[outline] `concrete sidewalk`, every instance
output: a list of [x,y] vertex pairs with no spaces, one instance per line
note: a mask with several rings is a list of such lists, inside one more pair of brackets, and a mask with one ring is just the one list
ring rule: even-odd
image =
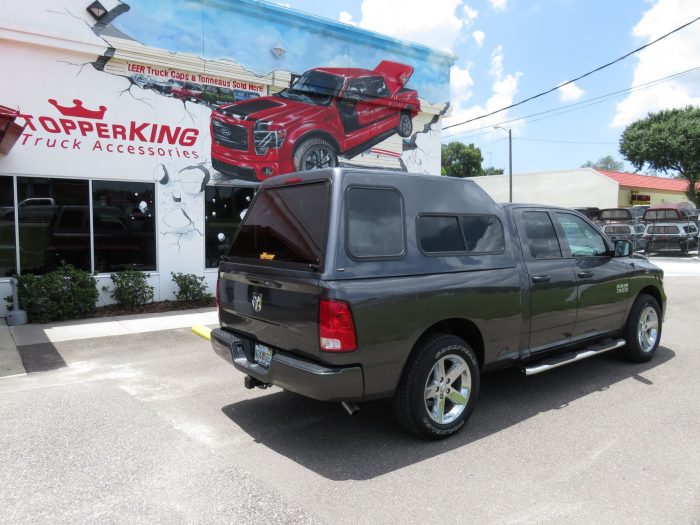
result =
[[138,314],[41,324],[28,324],[17,326],[7,326],[6,321],[0,317],[0,377],[25,374],[25,370],[16,347],[47,343],[132,334],[182,328],[189,328],[196,325],[218,325],[217,309],[211,307],[165,313],[147,314]]

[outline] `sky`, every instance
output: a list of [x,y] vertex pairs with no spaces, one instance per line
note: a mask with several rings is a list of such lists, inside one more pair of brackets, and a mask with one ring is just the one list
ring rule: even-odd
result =
[[[696,0],[329,0],[288,0],[276,3],[300,11],[455,53],[459,56],[451,70],[451,116],[443,121],[445,127],[481,116],[550,89],[616,59],[700,16],[700,3]],[[484,160],[483,167],[492,166],[508,171],[508,134],[497,126],[512,130],[513,173],[572,169],[608,155],[624,162],[619,150],[619,139],[626,126],[652,112],[663,109],[700,104],[700,20],[640,52],[583,79],[517,107],[443,131],[443,142],[460,141],[480,147]],[[625,161],[625,171],[635,170]]]

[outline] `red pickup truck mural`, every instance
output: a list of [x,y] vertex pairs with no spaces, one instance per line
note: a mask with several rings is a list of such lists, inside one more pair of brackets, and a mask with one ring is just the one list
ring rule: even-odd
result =
[[222,106],[211,113],[212,166],[222,173],[236,177],[259,180],[295,171],[337,166],[339,155],[351,158],[397,133],[403,138],[412,135],[412,120],[421,109],[417,91],[404,87],[413,72],[412,66],[384,60],[374,70],[354,68],[315,68],[304,73],[288,88],[276,94]]

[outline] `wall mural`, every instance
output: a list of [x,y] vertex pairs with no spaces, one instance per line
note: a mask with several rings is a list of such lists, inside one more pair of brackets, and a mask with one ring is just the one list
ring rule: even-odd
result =
[[155,183],[155,210],[158,258],[162,287],[168,287],[170,270],[199,274],[205,265],[201,241],[206,231],[204,193],[206,186],[232,180],[256,181],[299,170],[330,166],[356,166],[440,174],[440,117],[448,110],[450,55],[369,34],[347,25],[297,14],[277,5],[244,0],[225,3],[167,0],[102,1],[107,13],[98,20],[88,12],[86,0],[43,1],[5,5],[1,25],[18,38],[3,40],[0,66],[15,79],[0,86],[0,103],[18,110],[24,131],[9,155],[0,157],[0,172],[33,176]]

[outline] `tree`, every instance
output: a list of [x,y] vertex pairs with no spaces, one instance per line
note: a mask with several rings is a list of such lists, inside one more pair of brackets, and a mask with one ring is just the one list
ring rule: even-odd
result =
[[638,120],[626,128],[620,140],[620,152],[638,171],[646,164],[653,170],[665,172],[676,171],[689,183],[685,194],[696,206],[700,205],[700,192],[698,192],[698,183],[700,179],[700,108],[691,106],[681,109],[664,110],[657,113],[650,113],[646,118]]
[[504,170],[500,168],[496,168],[492,166],[488,167],[483,169],[483,175],[487,176],[492,175],[500,175],[504,174]]
[[623,162],[615,159],[610,155],[605,155],[607,156],[602,157],[595,162],[590,161],[590,160],[581,166],[583,168],[588,167],[596,169],[606,170],[611,171],[621,171],[624,167]]
[[445,175],[453,177],[466,177],[479,176],[483,174],[481,166],[483,159],[480,149],[476,147],[472,144],[466,145],[460,142],[451,142],[448,144],[443,144],[441,148],[441,164]]

